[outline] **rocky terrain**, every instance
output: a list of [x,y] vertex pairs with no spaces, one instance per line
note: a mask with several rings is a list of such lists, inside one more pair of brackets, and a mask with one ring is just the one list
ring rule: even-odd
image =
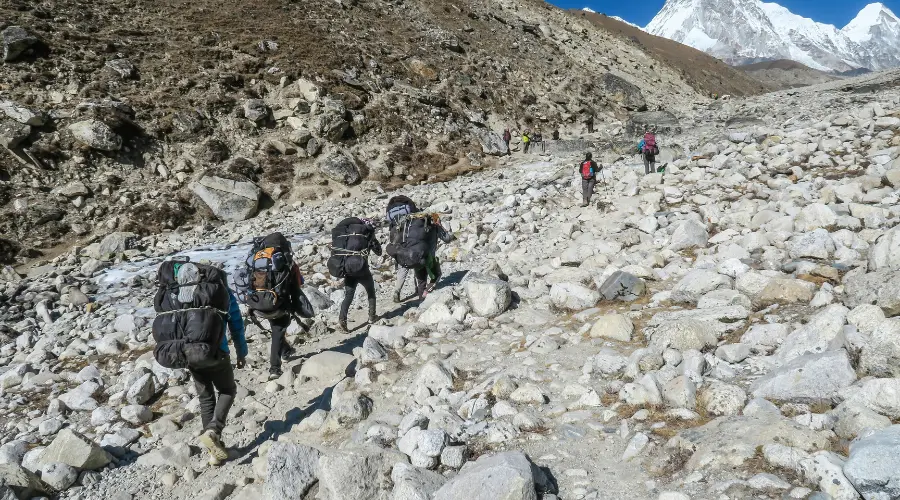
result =
[[[600,132],[595,139],[632,141],[631,114],[644,111],[686,112],[704,100],[696,83],[642,47],[570,13],[536,0],[464,0],[447,3],[378,0],[325,2],[270,0],[250,3],[168,0],[141,2],[126,0],[43,2],[12,0],[0,4],[0,51],[3,57],[0,93],[0,262],[15,263],[65,250],[74,241],[87,245],[111,231],[133,232],[143,236],[205,220],[242,221],[271,206],[338,198],[411,182],[447,180],[460,173],[489,166],[508,151],[498,134],[504,129],[560,131],[563,138],[576,138],[585,131],[585,119],[593,116]],[[729,83],[736,73],[723,66],[709,68],[707,77]],[[740,84],[734,95],[754,93],[754,87]]]
[[[665,172],[644,176],[638,158],[599,145],[605,168],[594,207],[581,209],[574,154],[512,155],[491,169],[398,190],[443,217],[459,240],[440,249],[445,275],[440,287],[422,302],[391,303],[392,263],[373,258],[383,319],[367,327],[362,310],[353,311],[350,336],[334,334],[336,305],[344,292],[325,268],[329,227],[343,216],[380,214],[391,191],[314,204],[276,205],[249,221],[192,224],[149,236],[113,230],[100,241],[65,252],[22,277],[6,267],[0,294],[0,498],[117,499],[522,499],[889,499],[900,495],[900,238],[900,88],[900,71],[829,85],[712,103],[660,124]],[[198,401],[187,374],[154,363],[150,333],[155,265],[172,254],[221,261],[231,270],[245,256],[251,236],[278,229],[292,236],[308,294],[319,313],[306,335],[290,332],[299,354],[276,381],[266,377],[267,333],[248,324],[249,366],[237,372],[240,391],[223,436],[233,456],[222,468],[210,467],[196,444]]]
[[839,76],[810,68],[794,61],[786,60],[776,60],[740,66],[736,69],[747,73],[755,79],[765,83],[774,90],[782,90],[820,84],[842,79]]

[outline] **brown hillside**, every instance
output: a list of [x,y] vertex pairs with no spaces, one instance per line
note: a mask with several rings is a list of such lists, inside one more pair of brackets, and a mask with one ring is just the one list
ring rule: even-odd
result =
[[590,13],[579,10],[571,10],[573,14],[582,17],[638,46],[663,63],[677,70],[685,80],[700,92],[706,95],[712,94],[743,96],[760,94],[772,90],[763,83],[715,58],[701,51],[668,39],[652,35],[632,26],[599,13]]

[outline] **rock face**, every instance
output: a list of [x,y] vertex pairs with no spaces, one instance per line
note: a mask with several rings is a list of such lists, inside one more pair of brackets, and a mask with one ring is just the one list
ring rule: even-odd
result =
[[511,302],[512,296],[511,288],[507,282],[497,279],[492,279],[488,277],[480,275],[466,276],[465,288],[470,304],[474,313],[480,316],[489,318],[493,318],[501,314],[507,310]]
[[192,191],[206,204],[219,219],[227,221],[239,221],[248,219],[256,215],[261,195],[261,189],[250,181],[238,181],[215,176],[205,176],[191,186]]
[[531,462],[520,452],[506,452],[480,458],[474,465],[466,469],[450,480],[434,494],[434,500],[537,500]]
[[647,107],[646,102],[640,88],[630,83],[622,78],[609,73],[603,73],[600,79],[600,83],[606,94],[608,99],[612,100],[627,110],[632,111],[645,111]]
[[850,447],[850,455],[843,467],[843,472],[863,498],[867,500],[884,500],[900,497],[900,470],[897,466],[897,458],[900,451],[900,425],[894,425],[885,429],[879,430],[852,443]]
[[490,130],[482,128],[474,128],[475,135],[482,145],[482,153],[493,156],[503,156],[509,154],[509,148],[502,136]]
[[339,152],[334,152],[322,156],[317,162],[317,166],[320,171],[330,179],[346,185],[351,185],[360,181],[360,174],[354,160],[343,153]]
[[325,500],[341,500],[351,498],[363,498],[377,500],[390,500],[390,495],[386,487],[394,467],[397,463],[407,463],[406,456],[399,452],[374,448],[362,448],[337,451],[323,455],[319,460],[318,468],[319,490],[318,498]]
[[312,485],[317,482],[316,469],[321,453],[315,449],[301,445],[277,442],[270,448],[267,458],[265,493],[267,500],[274,500],[298,496],[303,497]]
[[118,151],[122,146],[122,138],[117,134],[106,124],[98,120],[85,120],[73,124],[69,126],[69,130],[75,139],[87,146],[93,149],[104,151]]
[[110,457],[103,449],[79,433],[66,428],[60,431],[51,443],[42,453],[40,459],[41,463],[46,464],[56,462],[63,463],[81,470],[92,470],[102,468],[110,462]]

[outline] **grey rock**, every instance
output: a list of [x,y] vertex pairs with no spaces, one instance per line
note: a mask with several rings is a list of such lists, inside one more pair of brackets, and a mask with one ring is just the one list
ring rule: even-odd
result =
[[843,468],[843,473],[865,500],[888,500],[900,498],[900,467],[898,467],[898,457],[900,457],[900,425],[895,425],[876,431],[851,443],[849,457]]
[[153,413],[151,409],[146,406],[137,404],[129,405],[122,408],[121,413],[121,419],[134,425],[142,425],[151,421],[153,417]]
[[89,120],[80,121],[69,125],[68,130],[76,140],[93,149],[104,151],[117,151],[121,149],[123,142],[122,137],[117,134],[105,123],[98,120],[89,119]]
[[522,452],[510,451],[480,458],[472,465],[466,468],[450,480],[434,494],[433,500],[537,500],[534,475],[532,471],[532,465]]
[[9,26],[0,33],[0,38],[2,38],[3,50],[3,61],[8,62],[12,62],[20,58],[40,42],[38,38],[31,34],[25,29],[19,26]]
[[190,185],[191,190],[202,200],[219,219],[227,221],[241,221],[256,216],[261,196],[261,190],[257,185],[249,181],[241,181],[223,178],[216,176],[208,175]]
[[323,156],[317,160],[316,166],[327,178],[346,185],[351,185],[355,184],[361,180],[360,173],[355,161],[347,155],[341,152],[333,152]]
[[472,311],[479,316],[493,318],[505,312],[510,306],[512,295],[510,284],[504,281],[477,274],[466,275],[464,286]]
[[637,299],[644,295],[646,291],[646,284],[643,279],[623,271],[616,271],[606,279],[599,289],[602,297],[606,300],[613,300],[632,301]]
[[380,500],[390,500],[390,476],[397,463],[408,463],[406,456],[399,452],[371,447],[364,447],[331,451],[321,456],[318,464],[317,473],[319,481],[318,499],[325,500],[365,499]]
[[45,125],[45,118],[43,114],[32,110],[28,108],[17,105],[15,102],[7,100],[0,100],[0,111],[13,120],[22,124],[26,125],[39,127]]
[[404,463],[396,463],[391,473],[391,479],[394,485],[391,496],[391,500],[431,500],[435,492],[446,482],[446,478],[438,473],[414,467]]
[[675,302],[682,302],[695,303],[705,294],[714,290],[731,288],[732,283],[729,277],[710,270],[696,269],[689,272],[676,284],[671,293],[671,300]]
[[137,465],[145,467],[167,467],[182,468],[187,467],[190,463],[191,451],[188,444],[182,442],[155,450],[139,457],[136,462]]
[[675,251],[685,250],[693,248],[701,248],[706,247],[709,237],[708,232],[704,224],[697,220],[692,219],[686,219],[677,223],[671,237],[668,249]]
[[841,349],[817,354],[809,354],[798,357],[767,374],[752,384],[751,391],[755,397],[778,400],[818,400],[829,399],[837,395],[840,390],[853,384],[857,378],[846,351]]
[[838,437],[845,439],[851,440],[862,434],[867,430],[876,430],[885,428],[891,426],[891,419],[883,415],[879,414],[870,408],[849,402],[843,402],[834,409],[830,414],[835,420],[834,431]]
[[490,130],[482,128],[474,128],[473,133],[478,139],[482,146],[482,153],[493,156],[503,156],[509,154],[509,149],[506,143],[500,135]]
[[709,322],[690,319],[677,319],[671,321],[667,321],[649,329],[647,333],[651,333],[651,345],[656,346],[660,349],[671,348],[683,351],[691,349],[701,350],[717,345],[717,335]]
[[12,500],[30,499],[44,495],[44,494],[53,493],[52,489],[37,476],[33,473],[16,464],[0,464],[0,498],[7,500],[11,495]]
[[41,470],[41,480],[52,488],[57,491],[65,491],[75,483],[78,477],[78,472],[73,466],[58,462],[52,462],[44,465]]
[[126,396],[126,400],[133,405],[142,405],[148,402],[155,395],[156,391],[155,383],[153,375],[151,373],[147,373],[134,382],[127,390]]
[[249,99],[244,102],[243,109],[245,118],[251,121],[258,123],[267,120],[270,115],[270,110],[262,99]]
[[313,379],[324,382],[336,382],[345,377],[350,367],[355,361],[354,356],[348,354],[331,351],[325,351],[312,356],[304,362],[298,375],[302,378],[306,378]]
[[133,78],[136,74],[136,69],[134,65],[130,60],[124,59],[116,59],[105,62],[105,67],[113,74],[124,80]]
[[6,120],[0,119],[0,146],[12,149],[17,148],[24,140],[28,138],[31,133],[31,127],[27,125],[16,122],[12,120]]
[[723,416],[737,415],[744,408],[747,398],[746,392],[738,386],[716,382],[702,389],[699,398],[699,402],[706,410],[710,415]]
[[878,377],[900,377],[900,318],[891,318],[880,321],[861,350],[859,366],[864,373]]
[[556,308],[563,310],[578,311],[593,307],[600,300],[600,294],[596,291],[579,284],[573,283],[557,283],[552,286],[550,292],[550,297],[551,301]]
[[82,470],[93,470],[102,468],[110,462],[110,457],[105,451],[92,441],[81,434],[66,427],[59,432],[49,446],[45,449],[40,458],[40,463],[45,464],[56,462],[60,462]]
[[265,499],[270,500],[277,500],[296,497],[302,498],[317,481],[316,470],[321,454],[318,450],[307,446],[285,442],[274,442],[269,451],[267,457],[265,491]]

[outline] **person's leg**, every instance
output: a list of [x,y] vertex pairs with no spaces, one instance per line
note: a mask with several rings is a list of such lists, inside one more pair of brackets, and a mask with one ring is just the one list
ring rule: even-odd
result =
[[416,293],[419,298],[424,298],[426,290],[428,273],[426,267],[422,266],[414,270],[416,289]]
[[359,279],[360,282],[366,291],[368,300],[368,315],[370,324],[377,321],[377,313],[376,290],[373,276],[370,274]]
[[590,181],[586,179],[582,179],[582,184],[581,182],[582,190],[582,197],[583,199],[582,206],[587,206],[589,202],[589,197]]
[[396,276],[394,291],[394,302],[399,303],[401,299],[402,293],[402,289],[406,279],[409,273],[409,269],[395,264]]
[[201,423],[204,430],[209,428],[213,420],[216,403],[216,396],[212,379],[207,369],[199,370],[190,369],[189,371],[193,379],[200,404]]
[[588,180],[588,184],[586,194],[586,204],[589,205],[593,194],[595,190],[596,182],[597,182],[595,178]]
[[649,164],[650,173],[656,173],[656,161],[654,156],[650,161]]
[[281,317],[269,320],[272,336],[270,351],[270,372],[275,373],[281,371],[281,356],[289,347],[285,338],[286,331],[290,324],[291,318],[288,314]]
[[216,403],[213,420],[210,425],[217,433],[221,433],[222,429],[225,427],[228,414],[233,403],[237,392],[237,386],[231,361],[229,356],[223,354],[223,358],[211,374],[213,383],[218,393],[218,399]]
[[342,328],[346,329],[346,326],[349,310],[355,295],[358,282],[356,277],[345,277],[345,285],[344,289],[345,295],[340,308],[339,317],[339,323]]
[[646,155],[642,155],[645,168],[645,174],[647,174],[651,173],[650,170],[650,162],[647,156]]

